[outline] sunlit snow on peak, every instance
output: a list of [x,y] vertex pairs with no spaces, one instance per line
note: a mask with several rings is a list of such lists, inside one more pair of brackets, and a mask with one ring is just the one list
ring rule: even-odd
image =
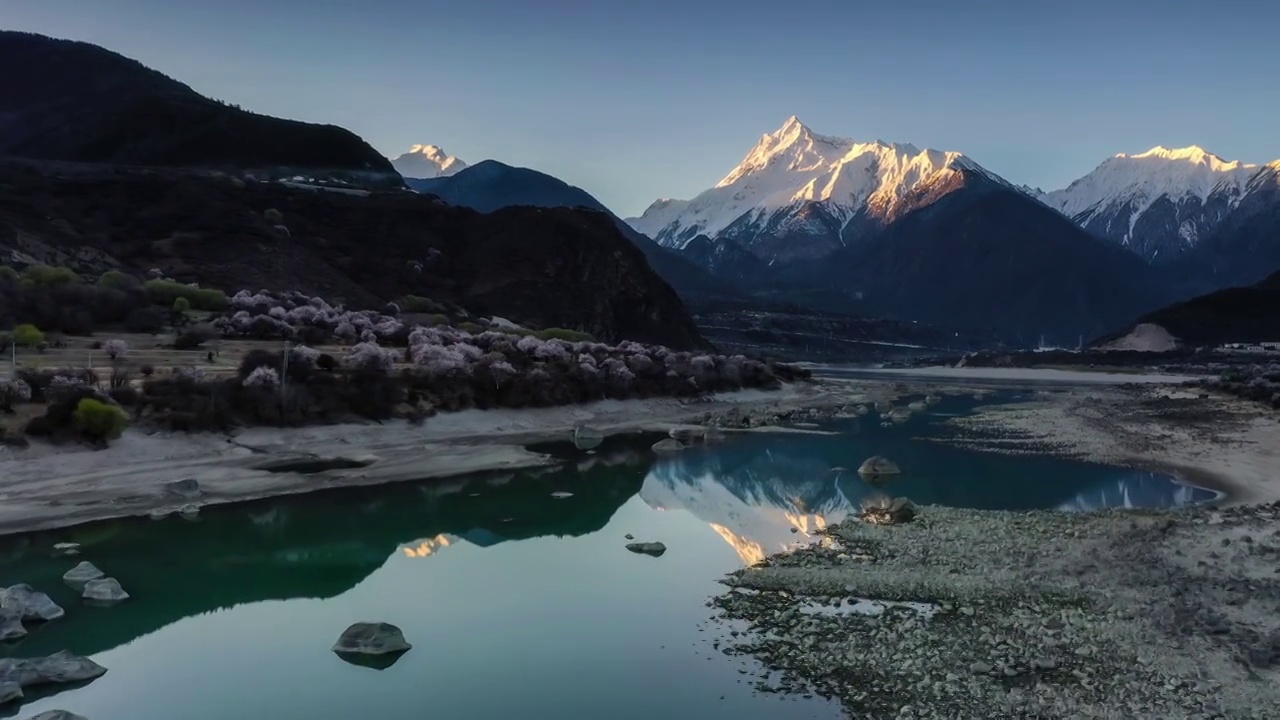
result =
[[416,144],[411,146],[409,151],[394,159],[392,163],[396,170],[404,177],[423,179],[451,176],[466,168],[468,164],[456,157],[450,155],[440,146],[432,144]]
[[880,216],[893,211],[913,189],[948,176],[957,169],[975,171],[999,180],[960,153],[918,148],[912,144],[861,141],[816,133],[793,115],[776,131],[764,134],[738,165],[717,184],[690,201],[657,201],[640,217],[629,221],[634,228],[668,246],[681,247],[702,233],[713,238],[744,216],[763,218],[782,210],[817,201],[826,204],[832,217],[846,219],[866,209]]

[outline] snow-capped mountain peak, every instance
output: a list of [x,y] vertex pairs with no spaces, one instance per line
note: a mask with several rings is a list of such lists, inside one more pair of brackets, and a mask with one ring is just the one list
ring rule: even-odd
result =
[[[845,227],[857,216],[882,225],[908,205],[912,194],[949,178],[962,169],[1003,182],[960,153],[920,149],[913,145],[880,141],[864,142],[816,133],[793,115],[778,129],[762,136],[740,163],[711,188],[690,201],[662,200],[655,203],[640,217],[629,220],[633,227],[669,247],[682,248],[700,234],[718,241],[732,234],[744,248],[768,262],[783,256],[817,256],[842,244]],[[802,247],[780,237],[822,236]]]
[[1045,194],[1041,199],[1094,234],[1127,246],[1150,260],[1161,257],[1169,259],[1194,246],[1239,200],[1248,181],[1257,171],[1258,165],[1226,160],[1198,146],[1171,149],[1157,146],[1139,154],[1120,153],[1104,161],[1093,171],[1063,189]]
[[1114,157],[1119,158],[1140,160],[1145,159],[1153,159],[1177,161],[1185,161],[1198,166],[1204,166],[1215,172],[1229,172],[1240,169],[1256,168],[1256,164],[1248,164],[1237,161],[1225,161],[1220,157],[1198,146],[1193,145],[1183,148],[1170,149],[1162,146],[1156,146],[1143,153],[1132,155],[1120,153]]
[[417,144],[411,146],[410,150],[392,161],[393,166],[403,176],[407,178],[428,179],[453,175],[467,167],[467,163],[454,156],[447,154],[440,146]]

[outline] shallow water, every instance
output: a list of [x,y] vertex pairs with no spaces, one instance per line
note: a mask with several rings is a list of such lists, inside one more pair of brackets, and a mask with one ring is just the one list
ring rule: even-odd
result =
[[[1182,504],[1214,497],[1155,474],[1049,459],[980,454],[913,438],[937,432],[937,414],[885,429],[873,418],[836,422],[840,435],[744,435],[715,446],[656,459],[647,449],[654,437],[612,439],[589,455],[562,445],[551,449],[569,461],[564,469],[330,493],[206,511],[197,520],[119,521],[0,541],[0,583],[30,582],[67,608],[67,617],[44,626],[0,655],[31,656],[67,649],[90,655],[110,671],[87,686],[29,700],[15,713],[21,718],[60,707],[97,720],[207,720],[300,717],[317,720],[374,716],[384,720],[534,717],[577,718],[835,718],[840,708],[821,699],[794,699],[753,692],[745,659],[724,656],[712,648],[706,603],[722,574],[809,537],[810,532],[846,517],[865,495],[878,491],[851,472],[869,454],[885,454],[902,465],[903,477],[882,490],[921,502],[992,508],[1039,508]],[[328,650],[345,626],[366,619],[398,624],[415,647],[385,671],[349,665]],[[83,607],[59,577],[84,558],[120,580],[133,599],[112,608]],[[669,547],[660,559],[631,553],[624,548],[626,534]],[[51,546],[66,540],[83,544],[80,557],[55,557]],[[967,411],[966,404],[951,400],[934,409],[943,414]]]

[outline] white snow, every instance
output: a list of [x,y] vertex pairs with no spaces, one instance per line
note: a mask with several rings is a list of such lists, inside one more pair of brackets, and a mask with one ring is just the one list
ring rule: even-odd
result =
[[403,176],[408,178],[427,179],[454,175],[467,167],[467,163],[454,156],[448,155],[441,147],[434,145],[413,145],[408,152],[392,160],[393,167]]
[[[1175,149],[1158,146],[1143,153],[1132,155],[1121,153],[1103,162],[1094,171],[1070,184],[1067,188],[1046,193],[1042,201],[1083,225],[1093,215],[1129,207],[1127,240],[1131,238],[1135,224],[1151,205],[1164,196],[1175,203],[1193,197],[1204,204],[1213,195],[1224,195],[1231,206],[1238,201],[1248,180],[1257,172],[1258,165],[1225,160],[1197,146]],[[1183,232],[1182,238],[1189,243],[1195,240]]]
[[663,199],[654,203],[641,217],[628,219],[633,228],[670,247],[682,247],[699,233],[713,237],[746,214],[753,221],[769,217],[779,210],[814,201],[824,202],[835,217],[846,220],[863,209],[878,218],[889,218],[911,191],[944,178],[961,169],[979,172],[997,181],[1005,182],[958,152],[921,150],[910,144],[891,144],[880,140],[864,143],[849,139],[816,134],[793,116],[777,131],[764,135],[738,166],[713,187],[690,201]]

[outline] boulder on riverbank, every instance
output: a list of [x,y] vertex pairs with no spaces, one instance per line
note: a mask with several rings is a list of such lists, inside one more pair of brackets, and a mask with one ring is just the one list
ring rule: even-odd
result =
[[40,713],[28,720],[88,720],[87,718],[64,710],[56,709]]
[[405,640],[402,630],[394,625],[383,622],[360,622],[352,625],[343,632],[331,650],[339,655],[362,656],[385,656],[402,654],[413,647]]
[[85,584],[82,596],[88,602],[98,604],[114,604],[129,599],[129,595],[115,578],[103,577],[89,581]]
[[83,592],[87,583],[105,577],[104,573],[90,562],[83,561],[63,575],[63,580],[68,586],[75,590]]
[[871,479],[879,477],[895,476],[901,474],[901,470],[897,464],[885,457],[877,455],[869,458],[862,463],[858,470],[859,475]]
[[625,548],[634,553],[641,554],[645,554],[654,557],[661,557],[666,551],[666,546],[660,542],[643,542],[639,543],[629,543]]
[[906,498],[899,497],[891,499],[887,496],[875,496],[864,501],[859,517],[865,522],[880,525],[893,525],[909,522],[915,518],[917,511],[916,505]]
[[7,642],[19,639],[27,635],[27,631],[22,622],[22,613],[17,610],[0,609],[0,642]]
[[678,440],[673,438],[668,438],[655,443],[652,447],[652,451],[656,453],[670,453],[682,451],[686,448],[685,444]]
[[23,689],[15,682],[0,682],[0,706],[20,700],[24,697]]
[[97,678],[108,672],[105,668],[88,658],[65,651],[61,651],[46,657],[25,659],[11,658],[0,658],[0,687],[7,683],[13,683],[22,688],[39,685],[76,683],[89,681]]
[[193,478],[186,478],[168,482],[164,486],[165,493],[186,499],[192,499],[200,497],[203,492],[197,480]]
[[50,621],[63,617],[66,613],[47,594],[34,590],[29,584],[19,584],[0,591],[0,609],[19,612],[23,621]]

